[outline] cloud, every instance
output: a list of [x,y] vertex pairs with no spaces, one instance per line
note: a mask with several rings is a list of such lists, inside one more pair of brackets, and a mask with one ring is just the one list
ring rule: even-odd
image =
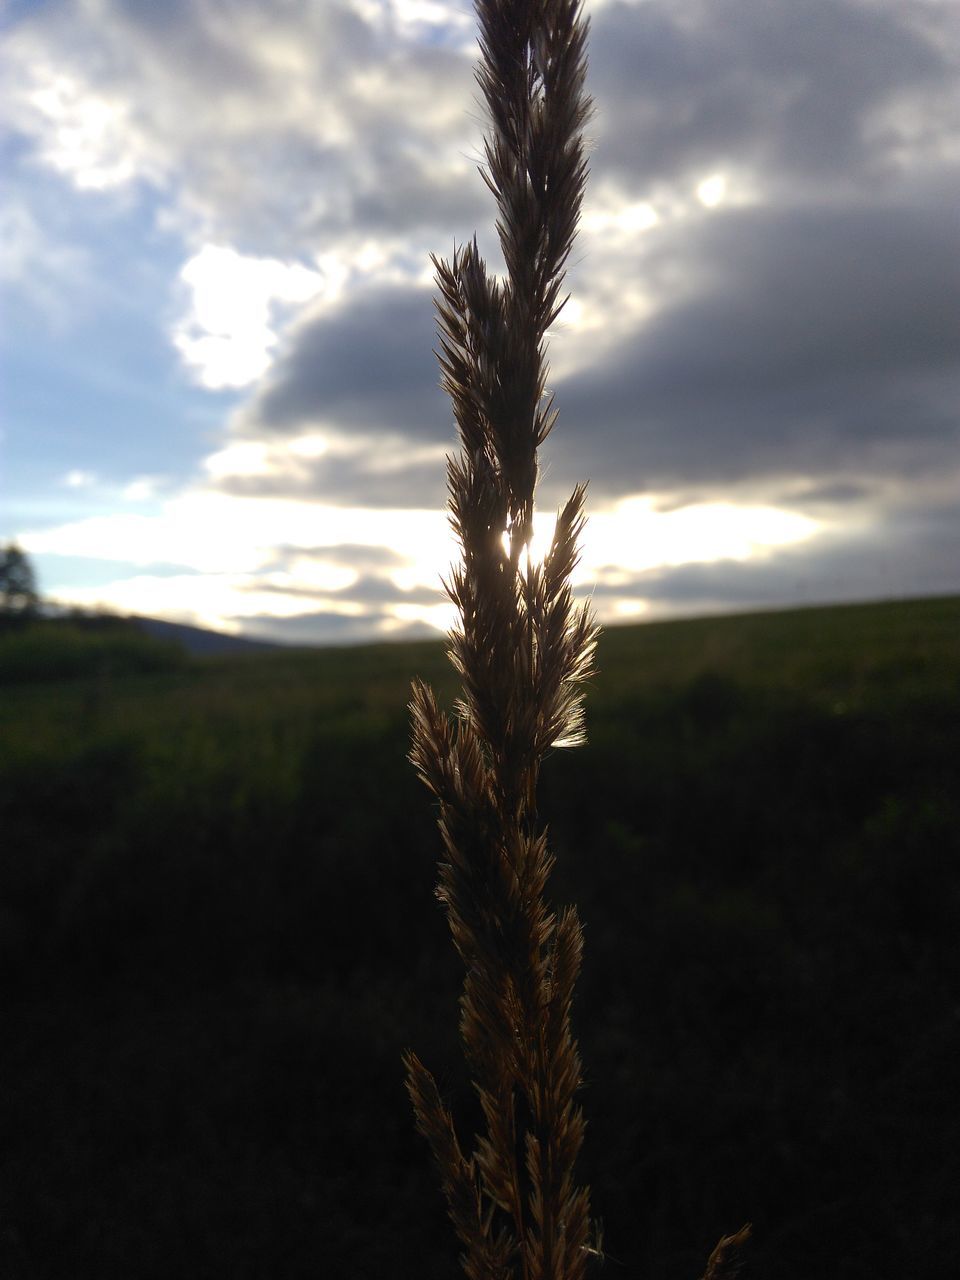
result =
[[[621,614],[672,615],[680,613],[709,613],[756,608],[928,595],[950,594],[956,591],[956,548],[960,543],[960,506],[954,501],[927,508],[906,505],[887,512],[883,519],[826,529],[802,544],[782,548],[751,558],[660,566],[631,577],[596,583],[593,596],[602,613],[610,607]],[[639,608],[618,610],[617,606],[633,600]]]
[[645,326],[592,367],[580,370],[559,386],[565,473],[586,471],[608,492],[628,480],[652,487],[709,482],[716,486],[753,476],[897,473],[938,467],[957,451],[960,356],[954,335],[960,331],[960,227],[949,209],[894,208],[761,210],[711,216],[678,243],[665,234],[661,253],[680,253],[699,270],[700,288],[672,304],[667,298]]
[[[544,453],[543,507],[560,502],[574,481],[590,477],[597,600],[667,609],[787,598],[948,580],[949,489],[959,481],[960,147],[960,33],[951,4],[889,0],[649,0],[591,5],[592,178],[571,276],[574,298],[550,343],[560,422]],[[125,201],[178,251],[156,316],[200,387],[237,389],[216,430],[195,432],[195,479],[149,517],[121,511],[43,531],[47,547],[98,556],[120,546],[139,569],[175,559],[210,590],[168,577],[158,602],[255,623],[280,609],[297,635],[358,634],[425,622],[445,556],[443,452],[455,445],[451,412],[439,388],[427,254],[480,232],[481,246],[496,261],[491,202],[474,168],[480,144],[473,21],[467,7],[423,0],[241,0],[225,7],[214,0],[83,0],[29,8],[7,34],[2,102],[13,130],[18,191],[45,174],[45,204],[19,203],[9,223],[8,273],[39,295],[67,235],[48,196],[51,186],[73,201]],[[153,459],[131,467],[129,498],[150,496],[134,476],[163,467]],[[57,280],[76,266],[61,256]]]
[[324,286],[324,276],[300,263],[283,262],[273,258],[256,258],[239,254],[230,247],[207,244],[182,267],[180,277],[192,296],[189,311],[176,327],[173,342],[201,384],[214,390],[226,387],[243,387],[257,382],[270,365],[271,354],[278,341],[273,315],[279,304],[303,303],[315,297]]
[[781,496],[781,505],[803,509],[823,507],[844,507],[870,500],[873,491],[869,485],[853,481],[828,482],[795,488]]
[[438,631],[425,622],[402,622],[386,613],[369,614],[360,619],[340,613],[320,610],[280,618],[267,614],[236,619],[243,625],[244,634],[294,645],[310,645],[348,644],[370,639],[372,635],[396,640],[438,639]]
[[79,469],[72,469],[64,475],[60,482],[64,486],[70,489],[87,489],[97,484],[97,477],[95,473]]
[[163,477],[154,475],[138,475],[123,486],[122,497],[125,502],[134,503],[142,503],[149,502],[156,498],[163,487],[164,481]]
[[319,423],[334,424],[338,429],[387,434],[403,433],[418,439],[441,441],[450,436],[450,411],[438,387],[439,373],[432,349],[436,341],[432,300],[428,290],[411,286],[388,286],[357,291],[338,308],[303,321],[290,336],[288,347],[244,416],[253,432],[294,432]]
[[[72,556],[114,563],[117,572],[94,587],[59,578],[49,583],[49,595],[68,603],[105,605],[124,612],[151,613],[212,626],[235,625],[238,618],[287,617],[303,614],[305,601],[316,606],[309,612],[342,613],[368,627],[368,635],[420,622],[445,631],[454,616],[440,584],[456,554],[447,521],[440,510],[352,508],[283,499],[236,497],[215,489],[199,489],[161,500],[154,515],[127,512],[88,517],[22,537],[27,552],[50,557]],[[613,511],[595,513],[588,526],[576,582],[581,592],[623,583],[625,596],[636,575],[660,566],[726,558],[746,559],[809,539],[820,527],[815,520],[787,510],[705,503],[662,512],[649,497],[620,503]],[[542,554],[549,542],[554,517],[543,511],[536,520],[533,555]],[[116,560],[121,553],[126,563],[126,574]]]
[[[84,190],[144,183],[174,195],[186,216],[204,226],[208,239],[263,256],[293,257],[330,235],[365,228],[394,233],[399,209],[406,229],[422,224],[433,229],[463,201],[461,176],[469,167],[465,102],[469,101],[472,55],[461,12],[438,9],[424,21],[410,21],[407,6],[355,4],[334,0],[294,6],[243,0],[225,7],[210,0],[175,0],[160,7],[145,0],[80,0],[71,6],[49,5],[23,16],[7,36],[10,114],[41,160]],[[391,187],[401,195],[397,207],[376,198]],[[448,193],[438,209],[431,200],[437,187]]]
[[[433,584],[448,566],[452,545],[442,510],[376,509],[282,499],[236,497],[213,489],[197,487],[160,500],[154,513],[146,514],[124,510],[109,511],[23,534],[24,548],[32,553],[71,554],[91,559],[115,560],[120,549],[128,565],[142,567],[162,562],[209,574],[250,575],[276,559],[280,547],[284,556],[291,556],[300,547],[307,558],[318,559],[317,545],[366,547],[364,567],[381,558],[384,548],[400,557],[405,568],[412,568],[420,575],[415,581]],[[337,563],[345,563],[346,552],[341,550]]]
[[235,439],[221,450],[205,459],[204,467],[216,490],[233,497],[314,500],[346,507],[363,505],[373,509],[438,509],[445,496],[445,451],[443,446],[419,443],[400,435],[369,435],[358,431],[348,435],[331,431],[306,430],[294,435]]
[[[546,451],[546,498],[552,502],[575,480],[589,474],[598,500],[638,490],[697,486],[710,492],[802,475],[815,484],[938,470],[955,449],[960,365],[952,335],[960,329],[960,232],[954,214],[949,157],[932,164],[945,142],[944,104],[954,100],[956,54],[943,13],[907,11],[891,6],[817,2],[800,14],[780,0],[760,12],[755,3],[737,0],[721,18],[714,6],[694,0],[682,6],[607,4],[595,14],[591,50],[592,87],[601,107],[583,241],[584,264],[574,273],[578,308],[554,340],[560,428]],[[433,314],[425,288],[371,281],[289,331],[284,351],[241,417],[249,433],[295,433],[312,424],[369,437],[399,433],[413,440],[451,441],[451,415],[437,387]],[[405,480],[418,502],[436,481],[414,469]],[[903,138],[925,116],[925,142],[910,155]],[[332,482],[350,495],[363,489],[362,471]],[[242,481],[244,490],[280,491],[277,477]],[[389,499],[371,476],[371,502]],[[328,483],[319,473],[311,481],[321,493]]]
[[433,605],[443,603],[445,596],[439,584],[435,587],[419,586],[404,589],[386,574],[350,575],[341,586],[326,589],[299,585],[285,581],[276,581],[269,578],[252,578],[242,586],[244,591],[280,595],[289,599],[310,600],[329,600],[332,594],[343,594],[351,603],[363,605],[365,615],[373,615],[373,607],[386,604]]
[[[649,315],[618,342],[556,381],[561,426],[545,452],[549,501],[578,478],[590,475],[597,497],[686,486],[722,487],[795,475],[847,480],[937,470],[956,455],[960,382],[960,228],[951,210],[936,203],[917,208],[900,202],[865,208],[754,208],[706,214],[697,222],[646,231],[655,299]],[[370,441],[362,458],[328,458],[300,477],[252,476],[229,482],[234,492],[345,493],[350,500],[366,491],[373,505],[391,504],[407,489],[413,504],[441,493],[440,459],[376,477],[377,436],[442,443],[451,439],[450,411],[437,386],[432,309],[425,289],[391,286],[358,292],[293,330],[284,353],[241,416],[241,431],[293,435],[319,423]],[[681,264],[697,285],[670,297],[671,263]]]
[[848,189],[943,148],[953,129],[946,106],[958,97],[956,28],[948,5],[859,3],[854,0],[729,0],[721,6],[710,0],[686,0],[679,4],[656,1],[647,4],[605,4],[592,24],[590,81],[600,106],[597,125],[604,164],[647,191],[685,179],[691,183],[726,165],[755,171],[764,188],[810,192],[813,183],[837,184]]
[[285,499],[313,499],[344,506],[363,506],[372,509],[435,509],[443,502],[445,491],[443,459],[417,464],[406,464],[402,459],[403,446],[385,467],[377,456],[384,450],[382,441],[369,439],[362,453],[309,460],[294,471],[289,469],[261,476],[247,475],[225,476],[217,482],[220,491],[234,496]]
[[288,569],[293,561],[306,561],[315,560],[337,564],[344,564],[364,569],[372,568],[382,570],[399,568],[405,563],[403,557],[392,548],[352,543],[340,543],[326,546],[306,547],[282,546],[275,548],[268,569]]

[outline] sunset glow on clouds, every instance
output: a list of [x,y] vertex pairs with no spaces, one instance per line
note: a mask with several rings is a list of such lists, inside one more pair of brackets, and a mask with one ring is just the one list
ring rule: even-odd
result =
[[[153,516],[121,513],[90,517],[30,536],[25,548],[36,555],[61,554],[68,545],[77,557],[110,562],[121,554],[134,572],[101,586],[65,588],[60,594],[66,602],[92,607],[107,597],[121,611],[146,614],[158,607],[165,616],[230,630],[240,626],[263,630],[264,618],[294,619],[309,609],[358,620],[376,607],[380,631],[418,622],[448,624],[452,617],[439,584],[457,555],[444,513],[436,510],[345,508],[308,500],[252,498],[199,490],[178,495]],[[628,499],[596,515],[591,522],[573,583],[589,594],[599,585],[621,589],[624,599],[637,599],[631,588],[637,576],[665,566],[749,560],[808,538],[819,526],[808,518],[775,509],[728,504],[693,505],[658,513],[648,499]],[[540,513],[531,554],[540,556],[549,544],[554,517]],[[163,563],[173,570],[161,576],[151,575],[150,566]],[[361,601],[352,593],[362,575],[366,591]],[[373,556],[374,573],[363,563],[365,550]],[[378,566],[374,553],[386,549],[390,555]],[[612,613],[621,613],[614,598]]]
[[[441,0],[331,0],[293,5],[82,0],[7,8],[3,47],[4,155],[8,177],[0,276],[7,297],[0,446],[0,541],[16,536],[36,560],[46,596],[306,643],[403,635],[450,623],[439,580],[455,554],[444,517],[444,456],[454,445],[452,417],[437,384],[429,257],[478,232],[481,249],[496,259],[492,204],[475,167],[481,151],[470,7]],[[960,185],[960,21],[954,6],[888,0],[733,0],[722,8],[705,0],[591,3],[591,181],[570,279],[572,301],[556,326],[550,350],[560,423],[544,450],[539,540],[574,482],[589,478],[589,523],[576,585],[606,620],[959,589],[960,238],[954,200]]]

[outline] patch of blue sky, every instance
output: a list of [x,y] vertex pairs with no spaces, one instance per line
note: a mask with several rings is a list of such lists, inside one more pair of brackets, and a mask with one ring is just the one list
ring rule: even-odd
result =
[[17,24],[21,19],[32,17],[43,11],[50,11],[65,7],[66,0],[7,0],[0,8],[0,31],[8,30]]
[[416,43],[424,46],[460,49],[473,47],[476,43],[472,7],[467,0],[405,0],[355,0],[363,16],[377,26],[415,38]]
[[193,575],[199,572],[191,567],[161,562],[144,565],[135,565],[120,559],[96,559],[81,557],[73,557],[44,553],[38,553],[30,558],[35,569],[41,594],[53,588],[68,590],[73,587],[94,588],[103,587],[128,577],[147,575],[157,578]]
[[21,332],[5,339],[0,354],[0,376],[6,389],[3,402],[4,434],[0,450],[1,483],[51,485],[73,470],[88,471],[119,485],[147,473],[183,479],[195,471],[200,458],[215,448],[222,422],[239,397],[234,393],[212,393],[181,384],[171,375],[173,361],[148,326],[105,317],[71,338],[70,343],[41,353]]
[[[118,510],[118,494],[116,489],[107,489],[93,473],[74,468],[73,477],[80,481],[75,487],[65,481],[69,473],[50,484],[46,474],[35,468],[32,475],[29,467],[7,466],[0,442],[0,542],[96,516],[108,516]],[[130,503],[128,510],[144,516],[161,514],[161,503],[154,501]]]
[[432,21],[419,24],[417,30],[418,43],[427,47],[461,50],[467,49],[471,51],[477,42],[470,28],[469,22],[453,21]]
[[[12,135],[0,145],[0,161],[7,168],[6,193],[8,204],[23,210],[30,219],[36,242],[29,266],[49,280],[58,273],[63,287],[58,307],[33,305],[37,320],[59,328],[74,327],[92,315],[105,310],[118,310],[125,315],[144,311],[159,325],[168,315],[171,303],[164,295],[188,252],[181,235],[163,226],[164,196],[143,183],[105,190],[77,190],[68,178],[42,165],[22,138]],[[15,280],[28,304],[37,300],[30,293],[30,278]]]
[[0,492],[53,485],[65,474],[80,469],[120,485],[146,473],[182,479],[194,472],[200,459],[217,445],[223,422],[240,397],[234,392],[211,392],[193,385],[171,341],[170,333],[180,302],[173,283],[188,252],[179,236],[157,228],[157,197],[143,188],[133,199],[109,193],[76,192],[54,174],[31,173],[29,215],[40,229],[41,250],[7,286],[6,312],[18,320],[0,330],[3,436],[0,445]]

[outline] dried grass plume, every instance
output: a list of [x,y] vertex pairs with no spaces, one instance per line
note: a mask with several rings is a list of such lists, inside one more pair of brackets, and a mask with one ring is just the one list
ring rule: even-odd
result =
[[564,305],[561,286],[577,227],[587,171],[582,132],[591,107],[585,91],[587,25],[578,0],[476,0],[482,54],[476,76],[490,117],[482,175],[496,202],[505,276],[491,274],[473,240],[435,264],[442,384],[451,399],[461,450],[447,462],[450,520],[463,554],[445,586],[460,616],[449,649],[463,688],[452,719],[440,709],[429,687],[414,684],[412,762],[437,801],[444,852],[438,892],[465,972],[459,1030],[483,1116],[483,1129],[465,1150],[431,1074],[413,1053],[406,1054],[407,1084],[418,1126],[433,1150],[469,1280],[580,1280],[593,1256],[589,1195],[575,1175],[585,1125],[576,1097],[582,1070],[569,1016],[584,941],[575,909],[550,910],[544,894],[553,859],[537,811],[538,772],[547,749],[583,740],[581,685],[590,672],[598,632],[587,606],[575,607],[570,584],[584,522],[584,486],[578,486],[558,514],[551,544],[541,564],[529,558],[539,451],[557,416],[546,387],[545,335]]
[[438,801],[444,852],[439,891],[466,974],[461,1003],[461,1035],[486,1126],[465,1153],[431,1075],[414,1054],[406,1056],[407,1080],[419,1127],[433,1149],[470,1280],[578,1280],[590,1255],[589,1198],[573,1172],[584,1129],[575,1095],[582,1071],[570,1024],[571,998],[580,963],[582,933],[574,910],[552,914],[543,897],[552,861],[535,806],[541,758],[551,745],[579,741],[583,733],[579,686],[589,671],[597,632],[587,608],[575,609],[569,581],[583,524],[584,487],[578,487],[559,514],[552,543],[541,565],[529,560],[539,450],[556,417],[546,387],[545,334],[563,305],[560,290],[577,223],[586,173],[581,130],[590,108],[584,93],[586,25],[576,0],[477,0],[482,57],[477,76],[491,120],[483,177],[495,197],[506,278],[495,279],[471,242],[436,264],[442,383],[451,398],[462,450],[448,465],[450,519],[463,553],[446,586],[461,619],[451,638],[451,656],[464,684],[452,723],[423,684],[414,685],[412,762]]

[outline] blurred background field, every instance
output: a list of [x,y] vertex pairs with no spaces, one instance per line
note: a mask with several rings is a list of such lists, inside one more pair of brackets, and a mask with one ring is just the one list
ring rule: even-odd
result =
[[[454,1277],[457,1253],[425,1146],[413,1132],[399,1054],[411,1044],[433,1068],[466,1127],[474,1113],[455,1032],[460,973],[433,890],[439,844],[431,802],[406,762],[408,682],[421,674],[450,702],[456,685],[439,643],[196,658],[121,626],[94,633],[59,625],[0,633],[0,981],[0,1275],[15,1280],[200,1277]],[[558,857],[553,900],[578,903],[588,948],[574,1016],[585,1063],[588,1136],[582,1168],[604,1226],[605,1275],[693,1280],[720,1233],[754,1221],[753,1274],[784,1279],[950,1276],[960,1255],[960,786],[960,598],[653,624],[607,631],[587,700],[589,745],[547,761],[541,803]]]

